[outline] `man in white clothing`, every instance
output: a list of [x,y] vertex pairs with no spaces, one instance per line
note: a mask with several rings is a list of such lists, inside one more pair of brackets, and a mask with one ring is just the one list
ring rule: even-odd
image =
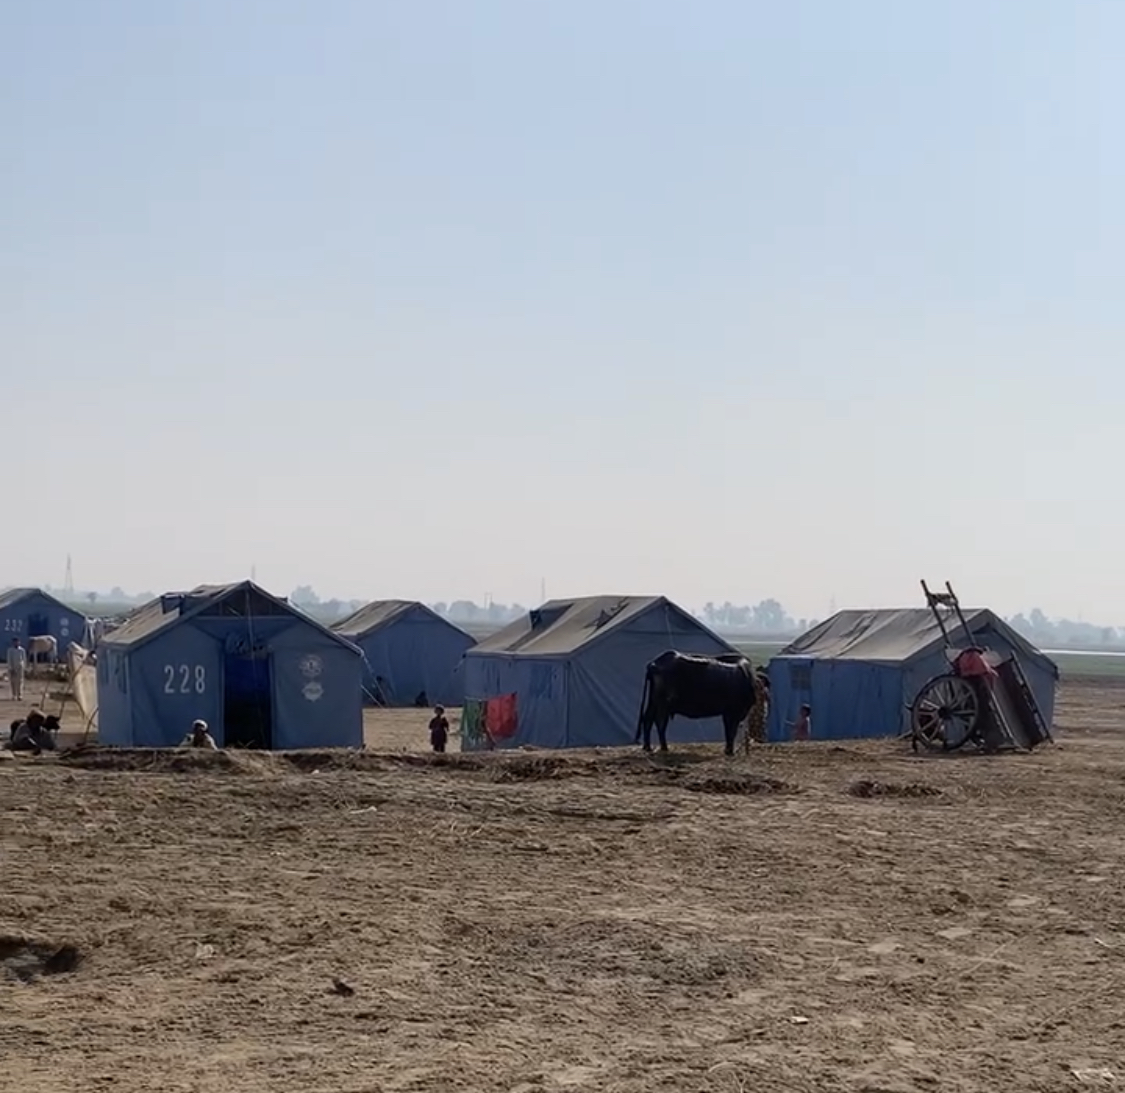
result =
[[27,660],[25,650],[21,647],[19,639],[14,637],[7,652],[7,665],[11,695],[14,700],[22,701],[22,689]]

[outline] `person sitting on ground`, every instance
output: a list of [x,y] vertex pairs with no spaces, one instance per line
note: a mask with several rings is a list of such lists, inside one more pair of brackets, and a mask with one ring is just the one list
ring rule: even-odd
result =
[[436,753],[445,753],[449,732],[449,723],[445,715],[445,709],[441,704],[434,706],[434,715],[429,724],[431,749]]
[[51,730],[47,726],[47,720],[39,710],[32,710],[26,719],[13,728],[11,740],[9,746],[12,751],[26,751],[38,756],[44,750],[52,751],[57,749]]
[[41,727],[41,731],[50,739],[52,749],[56,748],[59,734],[61,730],[60,718],[56,715],[52,714],[44,716]]
[[202,720],[195,720],[190,731],[181,743],[182,747],[200,748],[210,750],[219,750],[216,742],[210,733],[207,723]]

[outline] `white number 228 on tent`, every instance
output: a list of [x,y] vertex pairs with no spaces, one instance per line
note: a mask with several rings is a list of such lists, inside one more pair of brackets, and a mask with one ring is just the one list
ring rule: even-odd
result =
[[177,694],[203,694],[206,689],[206,673],[204,665],[194,665],[182,664],[178,665],[166,664],[164,668],[164,693],[172,695]]

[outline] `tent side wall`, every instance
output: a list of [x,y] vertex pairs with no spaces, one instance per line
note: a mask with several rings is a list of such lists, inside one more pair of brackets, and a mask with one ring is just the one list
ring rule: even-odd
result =
[[272,675],[273,721],[273,746],[275,750],[340,747],[357,748],[363,746],[362,677],[362,659],[358,650],[351,649],[314,627],[293,619],[294,624],[275,636],[269,643]]
[[1054,732],[1054,722],[1057,693],[1058,680],[1053,670],[1038,664],[1028,665],[1021,663],[1040,711],[1052,733]]
[[818,660],[799,656],[774,657],[769,666],[771,698],[766,737],[770,742],[788,741],[792,735],[790,724],[796,719],[801,705],[808,702],[812,711],[812,738],[830,740],[872,738],[898,735],[901,731],[901,702],[903,671],[901,665],[843,659]]
[[[568,696],[569,675],[567,662],[560,658],[545,658],[498,653],[469,653],[465,657],[463,671],[465,698],[483,700],[513,693],[517,695],[517,733],[511,738],[500,743],[503,748],[526,746],[545,748],[561,748],[567,746]],[[462,749],[467,751],[466,740],[462,735]]]
[[475,643],[471,637],[443,620],[420,609],[415,609],[358,641],[366,659],[364,667],[364,688],[371,694],[375,694],[375,676],[382,676],[389,685],[389,705],[397,707],[411,707],[418,693],[425,692],[431,704],[439,702],[449,706],[460,706],[465,694],[461,662],[464,655]]
[[765,730],[766,739],[772,743],[789,739],[787,724],[793,720],[801,704],[812,702],[812,689],[811,674],[813,661],[807,657],[794,655],[774,656],[770,661],[767,668],[770,686],[769,707]]
[[98,743],[112,746],[129,747],[133,745],[132,711],[129,692],[129,662],[125,650],[104,646],[98,657],[97,668],[97,711]]
[[[572,662],[568,685],[569,709],[566,747],[604,747],[633,745],[640,713],[647,663],[669,649],[703,655],[729,654],[731,648],[667,604],[657,604],[590,646],[580,649]],[[677,717],[669,727],[669,740],[685,744],[724,742],[724,729],[720,718],[693,721]]]
[[64,655],[67,645],[72,641],[82,643],[87,619],[80,612],[70,609],[38,591],[34,591],[0,611],[0,638],[5,646],[9,645],[13,637],[18,637],[25,646],[30,637],[48,634],[56,638],[60,659]]
[[222,651],[218,641],[189,622],[183,622],[161,633],[148,642],[127,651],[130,720],[134,747],[172,747],[179,744],[196,718],[207,721],[219,745],[224,743],[222,722],[223,702]]
[[[278,749],[362,746],[361,655],[299,619],[282,617],[254,620],[231,618],[197,618],[180,623],[142,645],[126,650],[103,649],[110,681],[103,697],[103,675],[99,675],[99,738],[107,744],[170,748],[179,744],[196,718],[207,721],[220,747],[226,743],[224,659],[227,651],[266,646],[271,662],[273,748]],[[114,681],[118,676],[113,663],[119,658],[126,668],[124,692]]]

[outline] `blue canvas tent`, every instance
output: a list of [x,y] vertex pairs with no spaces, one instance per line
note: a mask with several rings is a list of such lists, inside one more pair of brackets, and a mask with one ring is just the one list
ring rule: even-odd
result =
[[[600,596],[547,602],[465,653],[465,698],[480,701],[516,694],[516,733],[500,742],[503,747],[533,746],[554,748],[632,745],[634,741],[647,663],[668,649],[713,656],[737,651],[680,608],[663,597]],[[721,720],[690,721],[676,718],[669,733],[673,740],[686,743],[723,741]],[[462,736],[462,748],[488,746]]]
[[[951,670],[942,633],[930,609],[861,610],[842,611],[810,630],[771,660],[769,667],[771,699],[766,738],[775,741],[791,738],[787,724],[795,719],[802,703],[812,708],[812,733],[814,740],[893,736],[910,731],[908,707],[923,685],[931,678]],[[1057,665],[987,608],[964,611],[976,643],[1005,657],[1015,652],[1048,726],[1052,723],[1058,674]],[[959,625],[951,636],[958,649],[966,644]]]
[[366,659],[363,687],[369,697],[381,692],[385,706],[408,707],[414,705],[416,697],[424,693],[430,702],[459,707],[464,695],[461,665],[464,655],[476,642],[471,636],[419,601],[387,600],[372,602],[332,627],[334,631],[360,647]]
[[207,721],[220,746],[253,746],[280,749],[362,746],[363,732],[360,690],[362,658],[358,647],[249,581],[230,585],[200,586],[190,592],[165,595],[134,612],[122,626],[106,635],[98,648],[99,741],[113,746],[164,747],[178,745],[196,718]]
[[11,644],[11,638],[19,638],[26,648],[29,637],[50,635],[56,638],[60,658],[64,656],[67,645],[71,642],[82,642],[87,620],[82,613],[64,604],[53,596],[37,588],[16,588],[0,593],[0,639],[5,647]]

